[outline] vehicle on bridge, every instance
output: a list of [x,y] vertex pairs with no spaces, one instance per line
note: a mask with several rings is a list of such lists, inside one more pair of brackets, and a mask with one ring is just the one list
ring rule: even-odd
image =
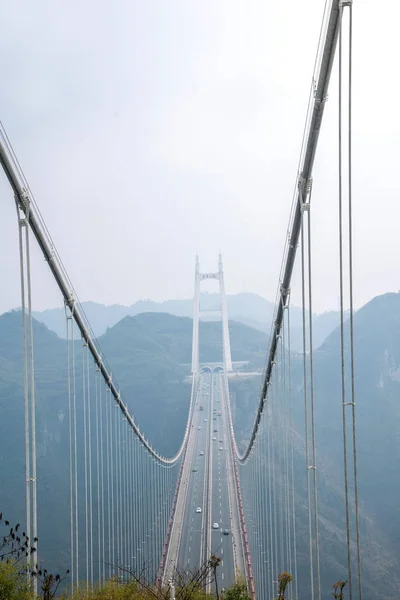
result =
[[201,513],[202,511],[201,507],[197,507],[196,509],[196,513]]
[[230,533],[229,529],[224,529],[223,531],[223,535],[229,535]]
[[200,451],[199,454],[201,456],[205,455],[204,454],[204,451]]
[[213,522],[213,527],[211,528],[215,529],[219,529],[219,523],[215,522],[214,524]]

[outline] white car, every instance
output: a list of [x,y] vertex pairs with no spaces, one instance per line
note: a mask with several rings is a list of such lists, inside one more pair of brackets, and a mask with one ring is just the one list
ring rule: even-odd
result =
[[201,507],[197,507],[196,509],[196,513],[201,513],[202,511]]
[[217,523],[213,523],[213,529],[219,529],[219,524]]
[[200,451],[199,454],[201,456],[205,455],[204,454],[204,451]]
[[212,439],[213,441],[217,441],[215,440],[218,438],[214,437]]
[[207,422],[208,419],[206,418],[205,417],[204,422]]
[[223,447],[221,447],[223,446],[219,447],[219,451],[223,451]]

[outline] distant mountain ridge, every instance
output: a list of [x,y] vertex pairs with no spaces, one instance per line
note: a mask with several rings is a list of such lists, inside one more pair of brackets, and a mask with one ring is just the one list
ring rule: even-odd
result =
[[[106,305],[90,301],[81,304],[96,336],[100,336],[108,329],[127,316],[133,316],[143,313],[166,313],[177,316],[193,318],[193,299],[173,299],[160,302],[145,299],[128,306],[118,304]],[[229,320],[239,322],[264,332],[268,333],[272,322],[274,307],[273,303],[256,294],[250,293],[227,295],[228,314]],[[329,311],[319,315],[315,314],[313,320],[314,343],[317,348],[339,324],[339,313],[335,311]],[[35,312],[34,317],[45,324],[60,337],[65,337],[65,314],[63,308],[55,308]],[[302,313],[300,308],[292,307],[291,315],[292,337],[292,349],[300,351],[302,347],[301,325]],[[210,311],[220,309],[220,299],[219,294],[201,294],[200,301],[201,310]]]

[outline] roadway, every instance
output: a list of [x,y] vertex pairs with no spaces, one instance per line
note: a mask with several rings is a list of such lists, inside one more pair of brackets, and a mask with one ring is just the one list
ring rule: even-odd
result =
[[[199,385],[193,417],[192,424],[193,449],[188,477],[188,488],[182,526],[178,560],[178,569],[183,570],[188,574],[196,572],[202,563],[205,552],[205,537],[207,526],[207,501],[206,488],[208,471],[207,467],[209,454],[209,425],[212,413],[211,407],[212,403],[211,396],[212,392],[210,375],[206,374],[199,377]],[[202,509],[200,513],[196,512],[198,508]],[[199,410],[202,405],[204,410]],[[200,456],[200,452],[205,453]]]
[[[237,527],[232,527],[232,519],[237,522],[237,509],[235,491],[233,486],[232,463],[226,402],[224,391],[224,377],[222,373],[204,374],[200,375],[197,395],[194,410],[189,453],[187,459],[191,462],[187,472],[186,500],[184,504],[178,555],[178,569],[189,575],[197,570],[213,553],[221,559],[221,563],[217,570],[218,584],[220,590],[235,583],[235,564],[234,543],[237,560],[241,544],[237,542]],[[232,531],[236,531],[236,538],[232,535]]]
[[[210,524],[211,536],[211,553],[221,558],[221,563],[217,571],[218,584],[219,590],[231,585],[235,582],[235,568],[232,537],[230,502],[228,483],[228,474],[229,466],[227,462],[227,456],[230,447],[229,443],[225,402],[223,390],[223,376],[216,373],[213,377],[214,401],[212,423],[212,484],[211,497],[212,507]],[[218,524],[218,528],[214,530],[214,524]]]

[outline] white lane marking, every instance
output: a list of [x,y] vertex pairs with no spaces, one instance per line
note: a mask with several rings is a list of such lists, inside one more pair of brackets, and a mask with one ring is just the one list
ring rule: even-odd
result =
[[189,541],[192,541],[192,537],[191,535]]
[[189,557],[187,563],[188,561],[188,565],[190,562],[190,559]]
[[191,547],[189,545],[189,553],[191,551]]
[[222,580],[224,580],[224,574],[223,572],[221,576]]
[[221,564],[222,567],[224,563],[224,562],[222,559]]
[[[221,554],[223,554],[223,548],[221,548]],[[189,550],[190,552],[190,547]]]

